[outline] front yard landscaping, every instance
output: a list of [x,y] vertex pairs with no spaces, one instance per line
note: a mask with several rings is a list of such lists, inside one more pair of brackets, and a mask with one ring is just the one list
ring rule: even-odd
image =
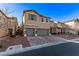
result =
[[22,44],[23,49],[25,47],[29,47],[30,45],[26,37],[21,36],[13,37],[15,38],[11,37],[8,37],[8,36],[4,38],[0,38],[0,51],[4,51],[10,46]]
[[57,35],[52,35],[55,36],[60,37],[66,39],[71,40],[79,38],[79,35],[69,34],[55,34]]

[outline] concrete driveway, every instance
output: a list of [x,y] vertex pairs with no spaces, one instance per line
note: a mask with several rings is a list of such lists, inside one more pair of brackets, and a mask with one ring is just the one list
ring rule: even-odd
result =
[[27,37],[28,40],[31,46],[42,45],[42,44],[51,43],[57,44],[60,43],[58,44],[68,42],[66,39],[55,36],[38,36],[36,37]]

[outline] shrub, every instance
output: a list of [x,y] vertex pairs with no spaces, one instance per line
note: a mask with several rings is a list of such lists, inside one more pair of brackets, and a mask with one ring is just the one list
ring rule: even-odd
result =
[[4,46],[0,45],[0,49],[1,48]]

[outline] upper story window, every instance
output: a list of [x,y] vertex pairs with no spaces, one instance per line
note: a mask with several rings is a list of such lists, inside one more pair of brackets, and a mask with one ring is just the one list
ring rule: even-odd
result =
[[37,16],[33,14],[29,14],[28,19],[31,20],[37,20]]
[[48,22],[49,19],[47,18],[42,17],[41,20],[41,22]]
[[41,21],[44,22],[44,18],[42,18]]
[[48,22],[48,18],[46,18],[46,22]]

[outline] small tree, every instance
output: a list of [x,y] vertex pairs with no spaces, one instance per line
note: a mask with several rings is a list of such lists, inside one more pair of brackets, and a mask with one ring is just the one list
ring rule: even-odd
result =
[[17,35],[23,35],[23,32],[22,27],[19,26],[17,31],[16,34]]
[[16,9],[13,9],[13,10],[9,8],[7,4],[5,3],[3,3],[1,8],[0,9],[0,10],[4,12],[4,14],[9,15],[15,12]]

